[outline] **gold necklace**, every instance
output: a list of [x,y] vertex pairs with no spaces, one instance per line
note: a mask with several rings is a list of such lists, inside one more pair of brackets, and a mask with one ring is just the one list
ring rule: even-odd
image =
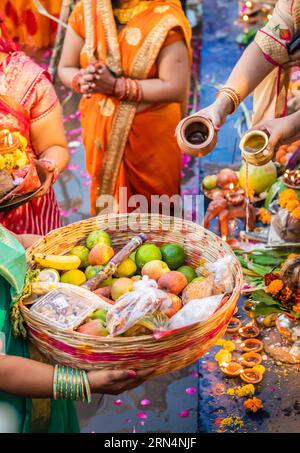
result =
[[126,24],[135,16],[141,12],[147,9],[149,5],[149,1],[140,1],[136,6],[129,8],[123,8],[125,9],[117,8],[113,9],[113,11],[114,15],[120,24]]

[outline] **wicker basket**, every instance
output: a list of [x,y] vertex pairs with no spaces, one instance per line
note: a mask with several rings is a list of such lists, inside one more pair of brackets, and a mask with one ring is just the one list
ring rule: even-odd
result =
[[51,360],[65,365],[74,366],[87,370],[116,368],[137,369],[152,367],[156,370],[155,374],[160,375],[185,367],[194,362],[206,353],[224,333],[236,307],[242,283],[242,273],[241,268],[231,249],[215,235],[196,224],[167,216],[144,214],[120,214],[100,216],[75,223],[52,232],[27,251],[28,268],[32,269],[36,266],[32,258],[34,253],[57,254],[64,254],[76,245],[83,243],[88,233],[95,229],[104,229],[111,234],[114,248],[118,249],[125,245],[131,237],[139,232],[148,232],[148,241],[160,246],[167,242],[182,244],[187,253],[187,262],[196,267],[201,259],[211,262],[228,254],[233,255],[231,269],[235,282],[235,288],[231,297],[209,320],[189,326],[182,330],[161,336],[119,337],[114,338],[100,337],[93,337],[75,332],[68,332],[54,328],[36,318],[26,306],[20,305],[26,323],[30,339],[40,351]]

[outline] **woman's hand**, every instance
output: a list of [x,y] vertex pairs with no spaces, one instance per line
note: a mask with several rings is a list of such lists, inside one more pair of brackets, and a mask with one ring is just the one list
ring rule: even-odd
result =
[[286,117],[270,120],[263,121],[253,127],[252,130],[260,130],[264,131],[269,135],[269,139],[268,143],[267,152],[274,152],[276,148],[282,145],[294,142],[299,138],[300,132],[299,121],[300,113],[297,112],[293,114]]
[[95,65],[91,65],[84,70],[83,71],[82,76],[79,81],[82,92],[86,97],[90,97],[92,93],[99,92],[105,94],[112,95],[116,80],[116,79],[105,65],[100,63],[96,63]]
[[38,192],[37,197],[39,197],[45,195],[49,190],[52,185],[55,181],[56,176],[57,178],[56,172],[58,171],[55,162],[49,159],[45,159],[43,158],[39,160],[39,162],[43,167],[46,174],[46,179],[43,185],[43,188]]
[[33,245],[35,242],[42,238],[42,236],[33,234],[19,234],[21,235],[16,235],[16,237],[23,246],[26,249]]
[[153,374],[154,370],[152,369],[148,369],[144,370],[138,371],[137,372],[130,370],[120,370],[98,371],[92,371],[88,372],[88,378],[92,394],[93,393],[108,394],[117,395],[126,391],[134,388],[140,385],[149,377]]

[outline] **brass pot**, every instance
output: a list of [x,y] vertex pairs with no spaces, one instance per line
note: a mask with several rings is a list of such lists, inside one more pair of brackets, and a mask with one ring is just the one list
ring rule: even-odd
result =
[[194,157],[203,157],[212,151],[216,145],[217,141],[217,134],[212,122],[208,119],[199,115],[194,115],[184,119],[179,124],[176,133],[178,145],[181,150]]
[[258,130],[254,130],[250,131],[243,136],[240,142],[240,147],[242,155],[243,160],[253,165],[257,166],[261,166],[266,164],[272,160],[274,152],[267,149],[269,137],[266,132]]

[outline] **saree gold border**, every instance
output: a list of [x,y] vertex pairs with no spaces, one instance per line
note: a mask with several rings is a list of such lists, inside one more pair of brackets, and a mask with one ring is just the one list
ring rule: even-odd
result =
[[[124,151],[128,137],[137,108],[137,103],[121,102],[113,122],[112,128],[108,145],[104,157],[104,161],[100,178],[99,191],[98,196],[105,195],[114,195],[116,183]],[[149,33],[137,55],[133,63],[130,73],[130,77],[142,79],[146,77],[157,58],[162,45],[165,40],[170,29],[179,24],[177,18],[173,15],[167,15],[161,19],[154,29]]]
[[95,58],[94,55],[94,32],[95,34],[94,24],[92,16],[92,8],[91,4],[92,0],[83,0],[84,11],[85,29],[85,46],[84,44],[85,49],[84,49],[87,55],[90,62]]
[[264,53],[268,55],[272,55],[272,59],[277,62],[275,63],[282,64],[286,63],[290,60],[289,59],[288,51],[275,40],[267,35],[261,32],[256,33],[255,41],[256,43]]
[[122,73],[121,57],[117,31],[110,0],[97,0],[97,15],[102,17],[106,38],[107,46],[107,51],[106,64],[112,72],[113,72],[117,75],[121,75]]

